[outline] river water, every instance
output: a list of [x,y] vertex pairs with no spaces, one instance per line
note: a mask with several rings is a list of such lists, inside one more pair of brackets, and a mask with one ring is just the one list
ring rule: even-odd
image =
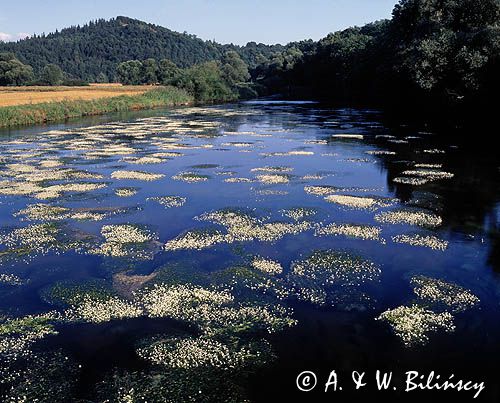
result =
[[[348,401],[366,398],[394,401],[441,397],[469,401],[477,391],[405,391],[406,370],[426,376],[433,370],[443,380],[485,382],[477,401],[500,402],[500,393],[495,374],[499,355],[500,249],[499,237],[500,163],[497,156],[476,141],[483,133],[439,133],[386,121],[379,111],[362,109],[334,109],[312,102],[256,101],[232,105],[137,112],[82,119],[56,125],[0,131],[0,367],[2,400],[18,401],[268,401],[273,397],[301,401]],[[376,370],[394,373],[389,390],[377,391],[375,380]],[[356,391],[352,371],[365,372],[365,385]],[[325,393],[325,384],[334,369],[339,382]],[[314,372],[318,385],[311,391],[315,378],[296,379],[305,370]]]

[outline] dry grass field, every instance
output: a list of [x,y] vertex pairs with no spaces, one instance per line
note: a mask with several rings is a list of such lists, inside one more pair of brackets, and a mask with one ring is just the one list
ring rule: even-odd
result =
[[113,97],[123,95],[136,95],[144,93],[152,88],[152,86],[124,86],[120,84],[92,84],[89,86],[73,87],[53,86],[37,86],[15,87],[0,87],[0,107],[11,106],[35,104],[56,101],[79,100],[90,100]]

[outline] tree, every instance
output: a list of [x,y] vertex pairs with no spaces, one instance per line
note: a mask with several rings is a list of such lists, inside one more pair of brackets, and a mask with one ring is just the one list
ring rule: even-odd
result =
[[142,63],[137,60],[130,60],[119,64],[117,68],[117,73],[118,79],[122,84],[131,85],[136,85],[141,84],[142,80],[141,76],[142,68]]
[[169,59],[163,59],[159,62],[158,71],[158,79],[161,84],[171,84],[174,79],[179,75],[180,71],[179,67]]
[[104,72],[100,72],[97,77],[96,80],[97,83],[109,83],[109,79],[107,75]]
[[158,81],[158,65],[155,59],[151,58],[142,61],[141,74],[141,79],[144,84],[156,84]]
[[57,85],[61,85],[64,79],[64,74],[62,70],[58,65],[52,64],[47,64],[43,69],[41,75],[41,81],[45,84],[54,86]]
[[221,61],[222,66],[221,69],[222,75],[225,81],[232,87],[236,86],[236,84],[245,82],[250,79],[250,75],[246,64],[235,51],[227,51]]
[[33,80],[34,76],[32,67],[24,64],[17,59],[12,53],[0,53],[0,85],[21,85],[26,84]]

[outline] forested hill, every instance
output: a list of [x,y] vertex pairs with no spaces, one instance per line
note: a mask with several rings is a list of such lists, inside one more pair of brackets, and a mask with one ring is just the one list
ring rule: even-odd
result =
[[189,34],[175,32],[166,28],[126,17],[120,16],[110,20],[100,20],[81,26],[66,28],[58,32],[36,36],[14,43],[0,43],[0,52],[6,51],[14,53],[19,60],[33,67],[35,73],[39,73],[46,64],[55,64],[61,67],[64,72],[73,77],[92,82],[105,75],[109,79],[114,79],[117,65],[121,62],[134,59],[143,60],[148,58],[169,59],[180,67],[187,67],[201,62],[218,59],[228,50],[236,50],[250,66],[255,65],[258,58],[283,49],[280,45],[271,46],[260,44],[250,43],[243,47],[232,45],[222,45],[212,41],[205,41]]

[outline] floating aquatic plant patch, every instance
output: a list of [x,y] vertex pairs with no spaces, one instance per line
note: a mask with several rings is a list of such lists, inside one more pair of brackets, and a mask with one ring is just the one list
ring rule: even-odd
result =
[[175,196],[160,196],[156,197],[148,198],[147,200],[155,201],[166,208],[181,207],[185,204],[186,200],[186,198],[185,197]]
[[114,171],[111,175],[112,178],[121,180],[126,179],[131,180],[152,181],[160,179],[166,175],[160,174],[151,173],[140,171]]
[[431,249],[443,251],[447,249],[448,245],[448,241],[440,239],[433,235],[428,235],[412,234],[410,235],[404,234],[398,235],[392,237],[393,242],[406,244],[416,246],[426,247]]
[[423,210],[413,209],[400,209],[400,210],[381,212],[375,216],[375,220],[381,223],[392,224],[405,224],[431,228],[440,226],[442,223],[442,218],[434,213]]
[[358,238],[368,240],[380,240],[381,231],[382,231],[380,227],[370,226],[371,225],[351,224],[337,224],[333,223],[325,226],[320,227],[316,229],[315,234],[317,236],[326,236],[331,235],[340,236],[340,235],[354,238]]
[[452,315],[448,312],[436,313],[418,305],[413,305],[409,306],[401,306],[394,309],[383,312],[377,319],[383,321],[388,322],[391,326],[395,334],[402,339],[403,343],[407,346],[412,346],[426,344],[429,339],[429,333],[440,331],[449,332],[453,332],[455,327]]
[[466,289],[453,283],[447,282],[443,280],[422,276],[416,276],[411,279],[411,283],[417,296],[423,300],[431,303],[441,305],[453,312],[461,312],[473,307],[479,303],[479,298]]
[[319,284],[346,284],[358,285],[364,282],[378,279],[381,272],[379,266],[370,261],[346,252],[331,250],[318,250],[309,255],[307,258],[297,261],[292,264],[292,273],[298,276],[302,276],[319,282]]
[[209,177],[211,176],[201,174],[194,172],[181,172],[171,177],[173,178],[172,179],[179,181],[190,183],[204,182],[211,178]]

